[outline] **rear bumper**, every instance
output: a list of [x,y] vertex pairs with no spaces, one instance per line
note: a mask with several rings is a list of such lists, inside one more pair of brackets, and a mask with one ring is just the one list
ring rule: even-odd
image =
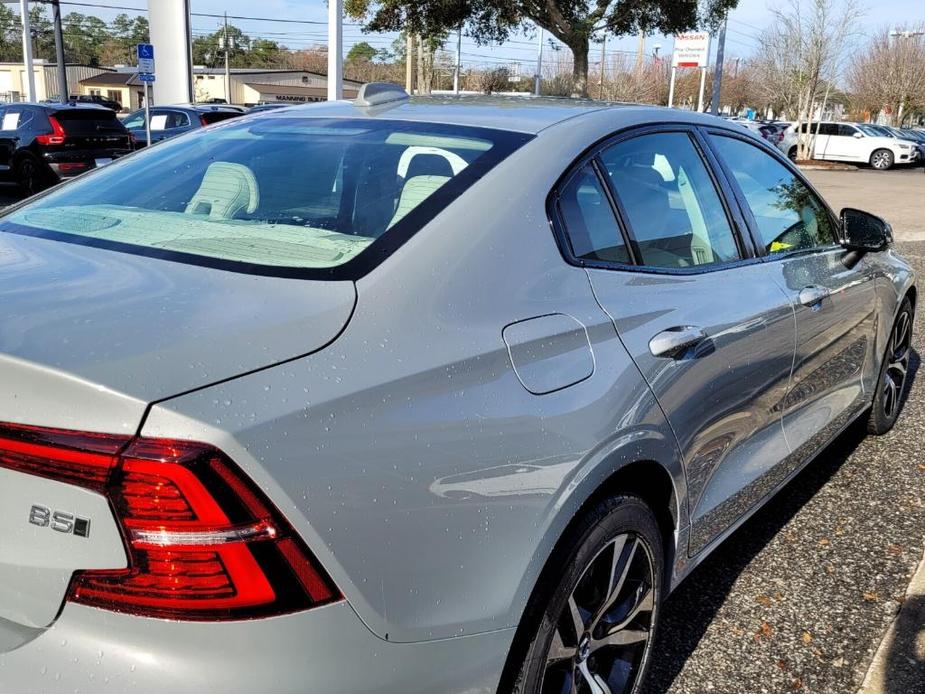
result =
[[175,622],[134,617],[68,603],[56,623],[41,635],[11,652],[0,654],[0,692],[60,694],[108,689],[143,694],[219,692],[231,694],[272,691],[276,694],[319,692],[333,694],[494,694],[514,631],[510,629],[471,636],[410,644],[387,642],[373,635],[345,602],[274,619],[221,623]]
[[63,178],[77,175],[97,167],[97,163],[114,160],[131,153],[131,149],[106,149],[102,150],[80,150],[45,153],[43,158],[53,172]]

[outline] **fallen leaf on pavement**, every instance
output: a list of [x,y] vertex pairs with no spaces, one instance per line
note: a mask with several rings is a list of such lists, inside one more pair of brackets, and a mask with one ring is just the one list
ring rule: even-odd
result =
[[867,591],[863,593],[863,597],[865,601],[875,601],[879,599],[878,593],[874,591]]
[[802,635],[802,639],[805,644],[808,644],[812,642],[812,636],[809,631],[804,631]]

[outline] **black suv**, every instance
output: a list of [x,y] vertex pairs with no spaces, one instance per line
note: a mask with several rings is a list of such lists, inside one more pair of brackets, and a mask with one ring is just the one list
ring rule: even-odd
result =
[[104,98],[99,95],[77,95],[75,96],[70,96],[69,101],[73,103],[93,103],[118,112],[124,110],[120,102],[113,100]]
[[112,110],[89,104],[54,104],[14,103],[0,106],[0,176],[20,184],[30,195],[57,183],[60,179],[70,177],[109,163],[114,159],[133,151],[133,139]]

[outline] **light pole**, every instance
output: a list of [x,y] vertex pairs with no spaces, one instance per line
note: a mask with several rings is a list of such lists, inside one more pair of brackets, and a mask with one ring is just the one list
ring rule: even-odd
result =
[[327,98],[330,101],[343,99],[343,0],[328,0],[328,64],[327,87]]

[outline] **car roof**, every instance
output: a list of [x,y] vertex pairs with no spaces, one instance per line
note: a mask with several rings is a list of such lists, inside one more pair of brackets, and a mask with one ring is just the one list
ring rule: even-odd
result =
[[66,103],[54,102],[13,102],[2,104],[5,106],[25,106],[42,108],[48,110],[62,110],[85,109],[111,112],[111,110],[97,103],[85,102],[70,102]]
[[349,101],[324,102],[294,106],[286,109],[269,109],[259,114],[262,118],[288,118],[296,114],[324,118],[381,118],[385,120],[399,120],[450,124],[464,126],[492,128],[534,134],[553,125],[573,118],[607,109],[618,113],[623,109],[636,111],[647,108],[664,120],[664,114],[672,112],[664,108],[578,99],[523,96],[431,96],[406,99],[368,107]]

